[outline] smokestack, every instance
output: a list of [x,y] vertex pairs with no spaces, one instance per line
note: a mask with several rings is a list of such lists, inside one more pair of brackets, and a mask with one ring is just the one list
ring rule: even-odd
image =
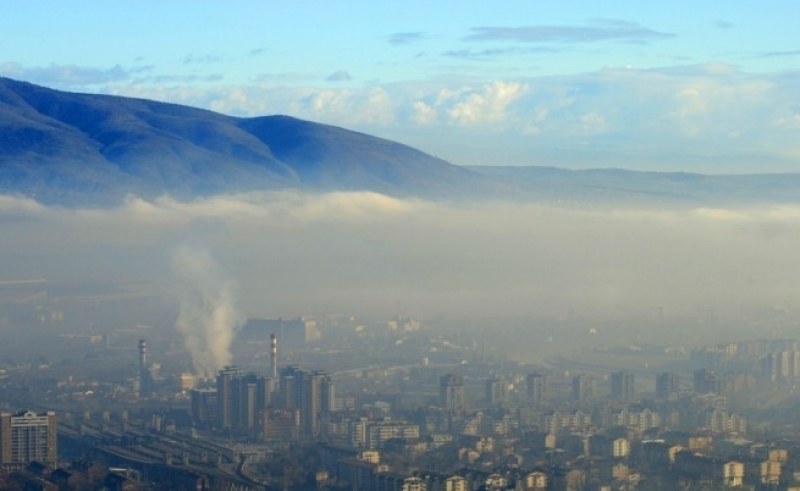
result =
[[147,348],[145,339],[140,339],[138,344],[139,354],[139,393],[140,397],[144,397],[149,396],[149,375],[147,371]]
[[146,356],[147,352],[146,341],[143,339],[139,339],[139,369],[141,375],[146,369]]
[[277,339],[275,333],[270,334],[271,342],[271,376],[273,380],[277,380],[278,373],[277,362],[278,364],[277,357]]

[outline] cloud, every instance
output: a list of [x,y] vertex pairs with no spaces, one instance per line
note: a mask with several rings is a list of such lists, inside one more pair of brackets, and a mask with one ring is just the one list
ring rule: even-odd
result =
[[719,29],[730,29],[734,27],[736,26],[732,23],[728,21],[723,20],[719,20],[713,25]]
[[560,76],[523,77],[485,81],[453,76],[432,80],[386,84],[374,83],[356,87],[316,86],[323,74],[271,74],[252,84],[167,85],[114,83],[107,86],[106,92],[193,105],[239,116],[282,114],[343,126],[411,144],[455,163],[472,164],[515,163],[589,167],[602,166],[646,168],[678,168],[703,172],[738,171],[797,171],[800,148],[797,121],[800,96],[795,89],[800,79],[792,72],[748,74],[735,65],[715,62],[650,68],[610,67],[594,72]]
[[180,75],[155,75],[143,77],[138,77],[132,82],[138,84],[163,84],[167,83],[172,84],[179,83],[184,84],[188,84],[200,82],[218,82],[223,80],[224,76],[220,73],[213,73],[215,74],[201,75],[196,74]]
[[614,20],[595,20],[593,25],[579,26],[557,25],[543,25],[512,27],[490,26],[478,26],[471,29],[472,33],[462,39],[468,41],[508,41],[528,43],[588,43],[610,41],[646,42],[674,37],[674,34],[661,32],[646,28],[636,23]]
[[395,314],[399,306],[406,312],[427,317],[444,315],[453,318],[510,318],[549,315],[561,317],[573,311],[596,320],[631,318],[661,309],[668,315],[695,315],[712,310],[729,319],[768,308],[793,308],[800,278],[796,267],[796,245],[800,237],[800,207],[796,204],[729,208],[647,207],[603,205],[591,207],[497,202],[453,204],[397,199],[373,193],[313,194],[282,192],[217,196],[185,202],[166,197],[150,201],[132,197],[122,206],[111,209],[68,209],[44,206],[22,198],[0,197],[0,215],[5,233],[0,236],[0,271],[10,277],[41,277],[60,282],[145,280],[177,295],[170,265],[180,263],[180,270],[192,272],[184,284],[197,286],[197,267],[213,275],[201,277],[206,297],[222,299],[219,305],[230,305],[232,291],[222,285],[235,278],[238,310],[249,316],[337,312],[383,315]]
[[783,57],[789,57],[800,56],[800,50],[789,50],[785,51],[777,51],[767,52],[759,55],[764,58]]
[[387,40],[390,44],[399,45],[409,44],[421,41],[427,36],[424,32],[414,31],[416,32],[400,32],[394,33],[388,36]]
[[351,76],[347,71],[339,70],[332,73],[325,78],[326,81],[331,82],[340,82],[353,80]]
[[83,67],[75,65],[60,65],[54,64],[44,67],[27,67],[21,64],[13,62],[0,63],[0,75],[43,85],[67,87],[107,84],[128,80],[134,75],[151,71],[152,66],[142,66],[130,68],[125,68],[119,65],[115,65],[109,68]]
[[556,49],[543,47],[527,48],[516,48],[499,48],[478,50],[464,49],[447,51],[443,53],[444,56],[463,59],[477,60],[512,55],[523,55],[549,53],[557,53]]
[[458,96],[458,100],[450,107],[447,113],[449,119],[460,124],[473,124],[485,122],[499,122],[505,120],[507,107],[516,99],[522,96],[527,88],[524,84],[496,82],[485,86],[479,91],[472,91]]

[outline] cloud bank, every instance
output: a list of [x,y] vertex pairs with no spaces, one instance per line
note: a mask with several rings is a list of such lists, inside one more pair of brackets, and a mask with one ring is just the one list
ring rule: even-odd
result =
[[[0,271],[11,278],[42,278],[64,282],[147,280],[169,291],[176,282],[173,250],[186,244],[214,255],[216,268],[238,284],[237,300],[242,314],[250,316],[286,316],[304,313],[364,313],[386,315],[403,312],[429,317],[523,317],[535,315],[563,316],[573,312],[603,320],[652,315],[694,315],[711,312],[721,316],[741,316],[765,309],[794,309],[800,278],[796,254],[800,231],[800,205],[736,208],[590,208],[497,202],[458,206],[414,200],[401,200],[373,193],[337,193],[317,195],[283,192],[223,196],[188,202],[164,198],[153,201],[130,198],[125,205],[111,210],[67,209],[43,206],[30,200],[7,197],[0,198],[0,220],[2,224]],[[202,298],[222,298],[228,295],[221,290],[202,293]]]

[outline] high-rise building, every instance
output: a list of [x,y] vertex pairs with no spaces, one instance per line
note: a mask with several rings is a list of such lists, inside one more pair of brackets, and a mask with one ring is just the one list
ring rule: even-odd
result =
[[693,372],[693,389],[696,394],[706,394],[710,393],[717,394],[722,394],[722,381],[716,373],[710,370],[704,369],[698,369]]
[[217,420],[217,412],[218,408],[217,397],[217,393],[216,389],[202,388],[195,388],[190,391],[191,411],[194,425],[199,428],[209,429],[214,425]]
[[581,402],[585,402],[593,396],[593,381],[589,375],[585,374],[577,374],[572,379],[572,388],[571,397],[574,401]]
[[242,374],[237,367],[226,367],[219,371],[217,379],[217,429],[224,431],[229,431],[233,430],[233,423],[236,412],[237,400],[238,399],[234,385],[234,381]]
[[494,377],[486,380],[485,393],[486,406],[490,408],[505,407],[508,398],[507,383],[502,377]]
[[661,372],[656,377],[656,396],[661,399],[670,399],[679,393],[680,387],[680,377],[676,373],[670,372]]
[[31,411],[21,411],[14,414],[4,412],[0,414],[0,466],[6,470],[22,469],[30,463],[34,461],[55,467],[57,460],[57,425],[55,413],[51,411],[42,413],[38,413]]
[[271,402],[272,392],[272,379],[263,375],[254,373],[244,374],[236,367],[226,367],[218,372],[216,393],[217,409],[216,413],[217,429],[241,435],[247,435],[255,437],[264,435],[265,412]]
[[333,410],[335,394],[334,386],[329,375],[323,371],[313,371],[303,370],[296,366],[288,366],[281,370],[280,385],[280,405],[287,410],[298,410],[300,418],[299,431],[300,438],[311,438],[319,435],[320,429],[320,422]]
[[271,398],[271,379],[259,374],[251,373],[235,378],[234,385],[236,404],[236,416],[233,422],[233,432],[244,435],[257,435],[263,433],[263,424],[264,412],[269,405]]
[[547,374],[540,372],[535,372],[528,375],[526,379],[527,385],[527,394],[528,398],[533,405],[541,405],[545,400],[547,396],[549,382],[549,378]]
[[442,406],[448,413],[458,415],[463,414],[465,407],[463,377],[458,375],[448,374],[440,377],[440,402]]
[[613,398],[619,401],[626,402],[634,401],[635,386],[634,385],[634,376],[632,372],[625,371],[611,373],[611,393]]

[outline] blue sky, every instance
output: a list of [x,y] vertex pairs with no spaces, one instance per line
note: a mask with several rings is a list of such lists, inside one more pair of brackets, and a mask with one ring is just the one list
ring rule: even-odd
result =
[[341,126],[404,142],[458,164],[552,165],[575,168],[610,167],[655,170],[683,170],[717,173],[800,171],[800,2],[676,1],[665,4],[639,1],[491,2],[257,1],[0,1],[0,75],[66,90],[144,97],[208,108],[241,117],[280,113]]

